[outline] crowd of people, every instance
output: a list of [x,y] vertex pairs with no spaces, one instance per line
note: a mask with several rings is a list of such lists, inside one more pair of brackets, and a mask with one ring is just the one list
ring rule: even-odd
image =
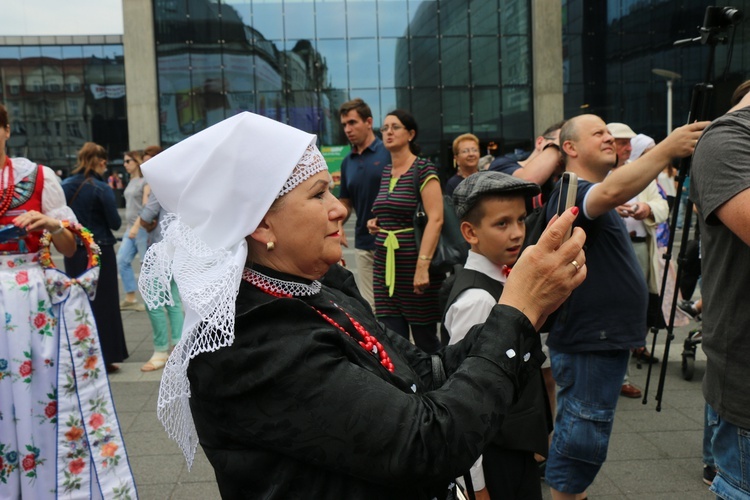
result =
[[[420,154],[418,121],[406,110],[392,110],[377,127],[368,104],[357,98],[339,109],[342,128],[352,147],[342,164],[338,199],[315,136],[247,111],[214,125],[163,151],[157,146],[125,152],[125,231],[117,253],[115,233],[123,223],[106,177],[108,152],[96,143],[84,143],[71,176],[62,181],[49,168],[4,155],[10,127],[6,110],[0,105],[1,219],[0,287],[8,340],[0,343],[0,418],[0,452],[0,497],[28,497],[75,488],[57,475],[98,485],[102,492],[135,489],[129,466],[111,458],[125,453],[106,376],[128,357],[120,311],[146,311],[152,324],[154,352],[141,371],[164,370],[157,409],[159,418],[191,464],[199,443],[213,467],[223,497],[304,498],[446,498],[459,489],[474,499],[542,499],[542,477],[554,499],[583,499],[605,461],[618,398],[642,396],[628,378],[630,359],[659,363],[645,345],[648,326],[663,327],[669,294],[676,294],[672,269],[666,290],[661,289],[670,208],[676,209],[673,160],[695,154],[691,198],[695,201],[702,235],[704,343],[707,356],[704,478],[721,499],[746,496],[748,413],[742,384],[744,351],[739,284],[748,247],[746,199],[750,181],[741,164],[750,106],[750,82],[737,89],[731,111],[713,123],[699,121],[677,128],[661,142],[595,115],[579,115],[552,125],[536,138],[528,156],[483,157],[479,137],[460,133],[452,143],[455,172],[444,184],[435,163]],[[448,274],[431,266],[445,224],[443,194],[451,196],[469,254],[465,262]],[[103,445],[65,446],[77,425],[87,434],[102,426],[83,402],[94,393],[110,424]],[[574,205],[561,212],[559,179],[564,171],[578,175]],[[547,225],[538,240],[525,245],[527,215],[536,210]],[[342,265],[342,247],[354,242],[356,277]],[[65,274],[55,269],[46,252],[51,244],[64,256]],[[72,278],[68,299],[49,272]],[[425,230],[415,234],[415,211],[427,214]],[[343,223],[356,214],[354,239],[347,238]],[[143,260],[138,284],[132,265],[137,254]],[[69,372],[77,384],[57,387]],[[81,377],[82,370],[98,370],[102,377]],[[85,343],[87,352],[77,361],[74,350]],[[441,324],[449,337],[445,346],[437,332]]]
[[[448,289],[447,305],[439,302],[428,288],[446,277],[425,275],[434,246],[413,249],[411,215],[418,200],[428,205],[440,200],[440,182],[433,182],[433,191],[425,193],[430,183],[415,152],[406,158],[399,152],[382,171],[380,187],[368,187],[372,205],[356,207],[358,219],[365,218],[375,239],[375,259],[402,258],[394,249],[408,248],[401,268],[403,284],[397,295],[388,286],[388,266],[358,270],[358,283],[374,283],[375,317],[397,331],[410,331],[416,345],[426,351],[425,335],[434,338],[434,325],[410,319],[407,311],[390,308],[385,300],[391,293],[402,304],[415,303],[424,315],[437,307],[452,344],[459,344],[473,325],[484,323],[503,293],[505,281],[523,248],[526,214],[542,205],[548,220],[555,216],[559,191],[556,183],[563,171],[577,173],[579,181],[575,205],[581,214],[573,224],[585,230],[588,279],[570,295],[551,319],[549,332],[540,334],[540,346],[547,358],[508,413],[495,439],[488,444],[468,475],[477,498],[541,498],[540,470],[554,498],[584,498],[606,457],[618,396],[640,398],[641,390],[630,383],[627,370],[631,356],[649,364],[660,361],[644,346],[648,326],[664,327],[665,311],[659,308],[664,246],[668,236],[669,193],[675,194],[672,160],[690,155],[707,122],[680,127],[659,144],[622,123],[606,123],[596,115],[582,115],[552,125],[535,140],[531,154],[524,158],[513,155],[496,157],[484,171],[479,169],[480,140],[472,134],[460,134],[453,143],[455,174],[446,181],[444,192],[453,195],[465,240],[472,246],[468,259]],[[381,130],[388,151],[398,151],[416,138],[416,124],[409,114],[399,109],[386,117]],[[342,197],[346,206],[353,208],[366,187],[358,182],[367,161],[355,147],[342,164]],[[401,224],[383,228],[377,211],[386,203],[401,215]],[[344,104],[350,119],[354,109],[365,110],[358,118],[372,122],[370,110],[359,99],[357,108]],[[417,191],[410,182],[398,182],[411,168],[420,177]],[[396,185],[411,196],[394,201],[393,193]],[[442,221],[439,204],[431,209],[437,220]],[[358,177],[350,174],[357,163]],[[672,273],[670,292],[675,293]]]

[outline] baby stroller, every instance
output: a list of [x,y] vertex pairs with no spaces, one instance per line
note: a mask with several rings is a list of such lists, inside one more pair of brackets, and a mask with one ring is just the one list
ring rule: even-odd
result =
[[[683,378],[688,381],[692,380],[694,375],[695,362],[697,347],[702,343],[702,328],[700,327],[690,330],[683,344],[681,369]],[[688,314],[692,316],[695,321],[701,322],[701,315],[694,307],[692,302],[684,301],[679,304],[679,308]]]

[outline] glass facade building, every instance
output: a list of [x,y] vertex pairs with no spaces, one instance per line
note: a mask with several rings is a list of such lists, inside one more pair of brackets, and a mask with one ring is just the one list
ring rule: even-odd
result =
[[526,0],[154,0],[154,11],[161,140],[165,147],[242,110],[250,110],[317,134],[322,145],[347,144],[339,122],[338,107],[350,98],[361,97],[372,107],[376,129],[388,112],[398,107],[411,111],[420,125],[419,142],[425,154],[449,165],[452,159],[451,144],[456,136],[469,131],[480,137],[484,146],[492,141],[504,149],[530,144],[533,132],[530,18],[530,2]]
[[[600,115],[608,122],[615,121],[627,123],[636,131],[661,139],[667,134],[667,79],[653,73],[653,69],[663,69],[676,73],[681,77],[673,82],[673,127],[686,123],[693,89],[696,84],[707,81],[710,49],[708,44],[694,43],[675,47],[672,42],[698,37],[708,2],[697,0],[566,0],[563,4],[563,47],[565,116],[569,117],[586,112]],[[714,85],[713,102],[709,107],[714,117],[726,111],[732,91],[747,78],[750,65],[750,27],[747,20],[737,26],[731,64],[727,65],[730,55],[729,45],[717,45],[711,79]],[[735,6],[750,15],[750,0],[718,1],[709,3],[718,6]],[[733,30],[729,29],[723,32],[730,38]]]
[[10,156],[23,156],[66,173],[75,166],[77,152],[86,140],[99,143],[109,151],[112,159],[119,159],[128,146],[126,99],[122,40],[120,36],[18,37],[0,37],[0,101],[6,105],[11,119],[11,136],[7,143]]

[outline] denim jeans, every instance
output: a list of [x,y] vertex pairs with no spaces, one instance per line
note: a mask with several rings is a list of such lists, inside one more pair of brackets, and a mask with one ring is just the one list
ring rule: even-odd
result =
[[140,254],[142,260],[144,256],[147,248],[148,233],[144,228],[140,228],[135,239],[129,238],[126,233],[119,248],[117,256],[117,264],[120,276],[123,284],[123,288],[126,293],[131,293],[136,291],[138,287],[132,267],[132,263],[136,254]]
[[707,405],[707,420],[713,424],[714,431],[712,443],[713,456],[717,470],[717,474],[710,489],[718,497],[724,500],[745,500],[750,498],[750,429],[745,429],[729,423],[715,412],[713,408]]
[[704,465],[715,468],[716,466],[712,450],[712,442],[715,430],[718,423],[717,415],[713,412],[709,412],[710,406],[705,402],[704,409],[704,427],[702,452]]
[[181,337],[184,319],[184,314],[180,297],[176,283],[172,279],[171,286],[171,292],[174,305],[169,305],[161,306],[155,309],[146,308],[152,326],[154,345],[154,350],[158,352],[164,352],[168,351],[170,344],[170,337],[168,333],[167,316],[169,319],[169,323],[171,334],[171,345],[176,345]]
[[558,491],[571,494],[583,492],[593,481],[605,460],[617,404],[630,353],[628,349],[574,353],[562,353],[550,348],[550,358],[553,376],[559,387],[557,398],[557,412],[554,432],[546,468],[546,483]]

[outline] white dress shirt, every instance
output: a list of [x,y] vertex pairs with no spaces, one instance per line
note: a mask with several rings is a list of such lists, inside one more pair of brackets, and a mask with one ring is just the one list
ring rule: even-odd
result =
[[[472,288],[462,292],[451,305],[447,311],[444,324],[450,335],[449,345],[455,344],[464,338],[470,329],[475,325],[484,323],[497,302],[489,292],[478,288]],[[503,266],[498,266],[482,255],[473,251],[470,251],[464,268],[482,273],[495,280],[505,284],[506,278],[503,272]],[[478,491],[485,488],[485,482],[482,464],[482,457],[480,456],[471,468],[470,472],[474,490]]]

